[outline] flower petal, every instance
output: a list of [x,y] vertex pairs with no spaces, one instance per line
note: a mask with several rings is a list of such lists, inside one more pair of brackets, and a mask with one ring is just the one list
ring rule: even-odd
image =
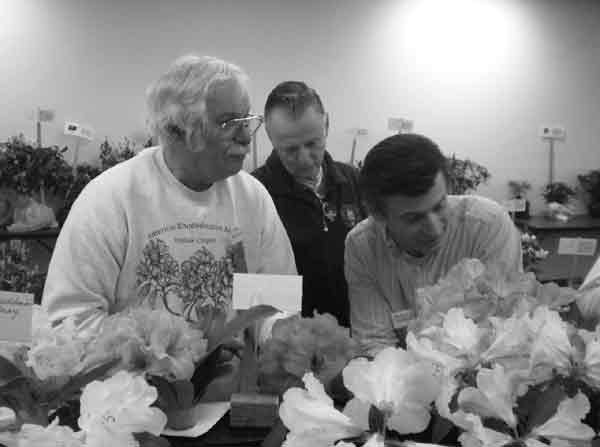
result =
[[387,424],[388,428],[394,430],[400,434],[419,433],[426,429],[430,421],[431,416],[430,409],[422,406],[413,406],[405,405],[405,406],[396,406],[394,412],[388,420]]
[[303,378],[307,389],[291,388],[284,393],[282,403],[279,410],[279,415],[284,424],[290,431],[285,445],[301,445],[295,443],[302,442],[300,438],[311,438],[314,442],[313,447],[320,445],[328,446],[338,440],[359,435],[364,431],[348,417],[334,408],[333,402],[325,392],[322,384],[315,379],[313,373],[307,373]]
[[517,421],[512,409],[515,404],[516,396],[516,387],[511,373],[506,374],[502,365],[497,365],[492,369],[481,369],[477,375],[477,388],[468,387],[462,390],[458,397],[459,406],[464,410],[468,412],[472,412],[485,417],[496,417],[503,420],[511,427],[516,427]]
[[594,430],[585,424],[581,423],[590,409],[590,404],[588,399],[583,393],[579,392],[574,398],[568,398],[562,401],[558,406],[556,414],[543,424],[534,428],[531,434],[548,438],[556,438],[573,441],[580,440],[589,441],[595,436]]

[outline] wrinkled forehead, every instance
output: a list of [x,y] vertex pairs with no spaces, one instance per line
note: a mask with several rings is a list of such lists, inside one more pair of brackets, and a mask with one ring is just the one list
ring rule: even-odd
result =
[[318,111],[313,107],[306,109],[305,112],[298,116],[291,113],[286,108],[277,107],[271,111],[266,119],[266,124],[267,132],[272,141],[280,145],[292,145],[299,144],[326,137],[327,133],[327,120],[326,115]]
[[217,116],[225,114],[242,115],[246,115],[250,109],[250,98],[246,82],[239,79],[232,78],[230,79],[216,80],[209,86],[206,96],[206,105],[207,113]]

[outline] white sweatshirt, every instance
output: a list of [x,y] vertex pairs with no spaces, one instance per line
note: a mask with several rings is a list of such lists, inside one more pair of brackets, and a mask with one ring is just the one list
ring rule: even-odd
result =
[[116,312],[133,305],[148,305],[154,308],[162,307],[193,321],[212,313],[228,315],[231,309],[232,282],[233,272],[297,274],[291,245],[268,191],[255,179],[244,171],[216,183],[207,190],[200,192],[191,190],[177,180],[166,166],[161,147],[154,147],[143,151],[135,157],[104,172],[87,185],[74,204],[57,240],[47,275],[42,304],[53,322],[75,314],[84,326],[94,326],[107,314]]

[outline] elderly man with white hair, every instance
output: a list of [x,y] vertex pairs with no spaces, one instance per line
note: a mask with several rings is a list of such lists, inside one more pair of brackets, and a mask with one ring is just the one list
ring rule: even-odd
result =
[[296,268],[290,243],[270,196],[260,182],[241,170],[252,136],[262,122],[262,117],[251,114],[246,75],[238,66],[215,58],[186,56],[176,61],[148,90],[147,99],[149,123],[160,144],[104,172],[87,185],[74,204],[58,238],[49,268],[42,303],[54,323],[74,315],[84,328],[95,328],[104,316],[132,306],[146,305],[155,308],[163,308],[190,321],[202,320],[207,314],[212,321],[227,319],[231,312],[232,278],[234,272],[296,274]]

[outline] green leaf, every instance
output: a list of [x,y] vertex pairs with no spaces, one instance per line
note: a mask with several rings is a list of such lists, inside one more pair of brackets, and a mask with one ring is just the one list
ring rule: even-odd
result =
[[59,403],[72,399],[75,393],[77,393],[88,384],[93,381],[106,376],[108,372],[120,363],[120,359],[113,359],[89,371],[75,375],[61,388],[56,392],[47,397],[47,400],[51,408],[57,407]]
[[14,380],[18,378],[23,377],[23,373],[16,367],[14,363],[2,356],[0,356],[0,388],[10,383]]
[[157,406],[163,410],[178,408],[179,402],[177,394],[174,388],[168,380],[162,377],[153,375],[148,375],[147,378],[148,383],[156,388],[158,393],[158,397],[156,403]]
[[519,399],[518,404],[519,413],[525,412],[524,416],[526,421],[526,426],[524,434],[528,434],[535,427],[543,424],[555,414],[559,404],[568,396],[563,387],[558,382],[553,382],[547,387],[542,390],[531,388],[523,397]]
[[216,349],[224,343],[237,335],[257,321],[275,314],[279,312],[275,307],[267,305],[259,305],[243,311],[239,311],[237,316],[227,323],[223,329],[215,334],[209,335],[207,356],[214,352]]
[[170,447],[170,444],[167,439],[159,436],[155,436],[147,432],[141,433],[133,433],[134,437],[139,443],[140,447]]
[[449,420],[440,416],[435,412],[432,416],[432,443],[440,443],[450,432],[454,428],[454,424]]
[[191,380],[194,386],[194,403],[198,402],[205,392],[210,383],[219,377],[227,375],[231,373],[234,367],[229,363],[224,363],[220,362],[221,348],[214,351],[199,364],[196,368],[193,376]]

